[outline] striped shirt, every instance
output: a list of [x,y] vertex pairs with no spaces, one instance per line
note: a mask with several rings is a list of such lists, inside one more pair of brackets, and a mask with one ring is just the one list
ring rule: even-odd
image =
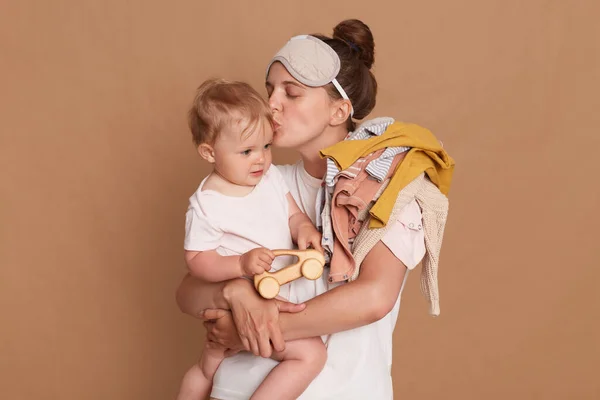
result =
[[[381,182],[386,176],[393,161],[395,155],[410,150],[410,147],[389,147],[382,153],[380,157],[370,162],[366,168],[367,173]],[[379,136],[384,133],[388,126],[395,122],[393,118],[385,117],[372,119],[366,122],[361,125],[354,131],[348,134],[345,140],[363,140],[368,139],[373,136]],[[362,168],[352,166],[341,172],[333,160],[329,158],[327,160],[327,170],[325,178],[325,182],[329,187],[333,187],[336,183],[338,174],[342,174],[353,179]]]

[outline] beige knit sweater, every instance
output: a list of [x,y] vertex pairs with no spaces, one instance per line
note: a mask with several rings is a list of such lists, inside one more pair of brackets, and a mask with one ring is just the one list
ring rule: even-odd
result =
[[[422,262],[421,283],[421,290],[430,303],[430,313],[434,316],[438,316],[440,312],[438,282],[437,278],[439,258],[448,211],[449,203],[447,198],[423,173],[401,190],[394,205],[393,211],[390,216],[390,221],[394,221],[402,208],[415,198],[422,211],[423,224],[425,239],[426,254]],[[350,281],[354,280],[358,277],[360,270],[360,265],[368,253],[385,234],[390,224],[381,228],[369,229],[369,224],[366,220],[354,241],[352,251],[357,267]]]

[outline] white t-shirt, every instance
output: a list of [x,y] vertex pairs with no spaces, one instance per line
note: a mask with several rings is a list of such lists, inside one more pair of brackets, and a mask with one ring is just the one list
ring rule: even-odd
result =
[[[248,195],[241,197],[228,196],[213,190],[202,190],[207,178],[202,181],[197,190],[191,197],[186,216],[186,231],[184,249],[191,251],[200,251],[215,250],[222,256],[240,255],[258,247],[264,247],[270,249],[292,249],[294,246],[289,227],[289,205],[286,196],[290,191],[277,166],[271,166],[256,187]],[[281,287],[279,295],[295,303],[307,301],[316,295],[318,285],[314,282],[303,279],[299,279]],[[278,256],[273,261],[272,270],[276,271],[292,263],[294,258],[290,256]],[[320,288],[320,293],[326,288]]]
[[[329,335],[326,341],[328,358],[325,368],[298,399],[303,400],[393,400],[391,372],[392,358],[392,336],[400,306],[400,294],[391,312],[382,319],[374,323],[354,329]],[[248,400],[277,362],[270,359],[258,357],[248,353],[240,353],[224,360],[215,375],[211,397],[223,400]],[[421,250],[419,243],[424,243],[420,209],[415,202],[416,210],[413,206],[404,213],[403,220],[391,226],[383,241],[404,263],[410,269],[415,268],[425,253],[424,244]],[[315,203],[321,180],[310,176],[304,169],[302,161],[292,165],[278,166],[280,171],[298,205],[314,222],[315,218]],[[400,242],[404,247],[409,243],[417,243],[406,257],[401,247],[393,245],[399,236],[404,237]],[[322,278],[316,285],[317,295],[328,290],[324,273]]]

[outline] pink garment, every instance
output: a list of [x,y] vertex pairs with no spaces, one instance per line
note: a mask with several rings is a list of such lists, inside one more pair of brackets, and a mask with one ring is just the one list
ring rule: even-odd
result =
[[404,158],[406,152],[397,154],[394,159],[384,180],[380,183],[369,175],[366,168],[370,161],[379,157],[385,149],[381,149],[358,160],[350,167],[353,171],[352,175],[342,173],[338,175],[331,202],[331,218],[334,236],[333,252],[330,265],[329,282],[338,282],[350,279],[356,267],[356,263],[352,254],[351,242],[358,233],[364,220],[359,217],[361,213],[369,208],[383,184],[393,175],[399,162]]
[[413,200],[405,206],[397,217],[395,221],[389,220],[390,226],[381,240],[392,253],[410,270],[414,269],[423,259],[424,255],[426,254],[425,237],[421,208],[416,200]]

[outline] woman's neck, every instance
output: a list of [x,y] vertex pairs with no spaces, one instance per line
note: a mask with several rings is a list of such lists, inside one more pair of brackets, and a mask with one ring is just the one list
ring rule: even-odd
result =
[[332,146],[345,139],[348,133],[348,131],[344,125],[342,125],[335,127],[328,127],[315,139],[299,150],[306,172],[313,177],[320,179],[324,177],[327,168],[326,159],[322,159],[319,152],[323,149]]

